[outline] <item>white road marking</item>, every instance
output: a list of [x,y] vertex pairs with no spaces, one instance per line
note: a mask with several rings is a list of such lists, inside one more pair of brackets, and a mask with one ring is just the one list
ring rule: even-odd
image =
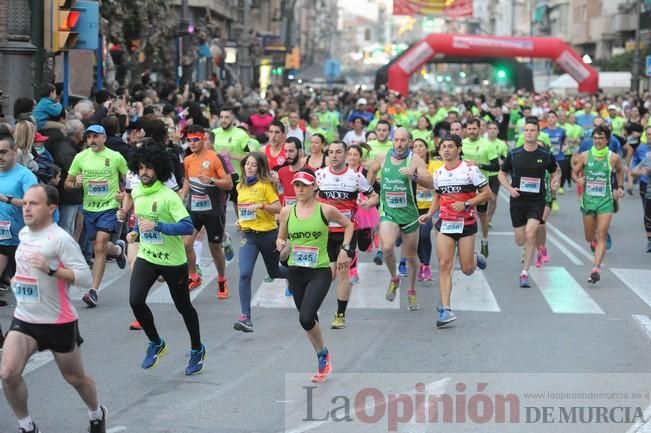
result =
[[579,266],[583,266],[584,264],[583,262],[564,246],[560,241],[550,234],[548,232],[547,236],[547,240],[554,245],[572,261],[575,265]]
[[[98,293],[105,289],[109,287],[118,280],[130,272],[128,268],[123,269],[119,269],[117,265],[107,264],[106,270],[99,287]],[[81,300],[84,294],[90,289],[72,285],[74,286],[70,286],[70,291],[69,291],[71,299],[77,301]],[[110,269],[113,267],[114,265],[114,269]]]
[[632,315],[633,318],[637,326],[644,332],[647,337],[651,340],[651,320],[648,316],[644,315]]
[[564,267],[557,267],[549,266],[541,268],[531,268],[530,273],[551,309],[555,313],[594,314],[605,314],[600,307],[571,275]]
[[610,270],[623,282],[646,304],[651,308],[651,270],[639,269],[613,268]]
[[587,262],[592,262],[594,257],[588,250],[589,246],[587,244],[581,245],[577,243],[566,235],[559,229],[552,224],[548,222],[546,224],[549,230],[571,246],[584,257],[589,261]]
[[460,271],[456,270],[453,273],[451,301],[451,305],[454,310],[465,311],[477,311],[500,312],[500,308],[483,272],[477,270],[472,275],[467,276]]

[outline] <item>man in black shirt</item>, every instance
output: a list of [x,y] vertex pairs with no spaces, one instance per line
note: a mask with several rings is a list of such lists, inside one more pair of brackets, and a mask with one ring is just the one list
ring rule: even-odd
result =
[[[498,174],[499,181],[506,188],[510,195],[510,213],[515,237],[515,241],[518,246],[525,246],[525,253],[522,271],[520,275],[520,287],[530,287],[528,273],[535,249],[537,229],[543,220],[545,204],[546,185],[545,178],[547,172],[552,173],[551,188],[557,188],[559,179],[556,160],[550,151],[538,145],[539,126],[535,118],[526,118],[524,130],[525,144],[520,148],[513,149],[507,155]],[[511,182],[507,177],[508,173],[511,177]]]

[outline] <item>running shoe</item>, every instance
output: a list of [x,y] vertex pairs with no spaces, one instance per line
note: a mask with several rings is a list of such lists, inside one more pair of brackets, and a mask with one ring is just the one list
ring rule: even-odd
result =
[[386,300],[391,302],[395,300],[397,289],[399,288],[400,282],[400,278],[401,277],[397,276],[396,277],[391,279],[389,285],[389,286],[385,295]]
[[222,280],[218,280],[217,298],[221,300],[228,299],[229,295],[228,284],[227,280],[225,278]]
[[94,289],[90,289],[82,298],[83,302],[87,304],[88,306],[92,308],[97,306],[98,299],[98,295],[96,290]]
[[270,276],[268,275],[264,277],[264,282],[265,282],[269,283],[273,281],[273,278]]
[[318,369],[316,374],[312,376],[311,381],[317,383],[322,383],[326,381],[327,377],[331,374],[332,370],[331,356],[330,355],[326,348],[325,350],[317,354],[318,360]]
[[223,248],[225,257],[227,261],[229,261],[233,260],[234,256],[234,249],[233,251],[230,235],[226,232],[224,236]]
[[202,277],[197,273],[194,273],[189,276],[188,290],[191,291],[201,286],[202,281]]
[[359,276],[358,272],[357,267],[352,267],[354,268],[350,268],[349,273],[349,277],[351,285],[352,284],[358,284],[359,282]]
[[485,257],[488,257],[489,253],[488,245],[488,241],[481,240],[481,246],[480,250],[481,254]]
[[477,266],[480,270],[485,270],[487,266],[487,262],[485,257],[482,253],[475,250],[475,251]]
[[400,238],[396,239],[395,243],[395,247],[400,247],[402,243],[402,237],[398,237]]
[[331,329],[341,329],[345,328],[346,324],[346,319],[345,314],[341,313],[335,313],[335,315],[331,325]]
[[205,347],[202,343],[200,350],[193,350],[187,355],[190,359],[187,366],[185,370],[185,375],[195,375],[201,373],[204,365],[204,361],[206,357],[206,352]]
[[19,428],[19,433],[41,433],[41,432],[37,426],[35,425],[37,424],[32,423],[32,427],[34,427],[30,430],[26,430],[22,428]]
[[529,278],[528,274],[526,272],[522,272],[520,275],[519,280],[519,284],[521,288],[528,288],[530,287]]
[[543,256],[539,248],[537,251],[537,253],[536,264],[534,265],[538,268],[539,268],[543,266],[544,262]]
[[150,342],[147,349],[145,358],[140,366],[144,369],[149,369],[154,368],[158,365],[160,358],[167,354],[168,348],[165,342],[161,338],[160,343]]
[[420,281],[424,281],[424,270],[425,266],[424,264],[420,264],[419,269],[417,275],[417,280]]
[[247,333],[252,332],[254,331],[252,322],[251,321],[249,317],[243,314],[241,314],[238,320],[234,323],[233,328],[236,330],[241,331]]
[[646,251],[647,253],[651,253],[651,238],[649,241],[648,239]]
[[196,272],[201,278],[203,276],[202,267],[201,269],[200,263],[197,263],[195,264]]
[[288,288],[290,287],[286,287],[284,292],[284,296],[290,298],[288,297],[292,297],[293,295],[292,291]]
[[424,281],[432,281],[432,277],[431,266],[429,265],[424,265],[423,273],[423,277]]
[[526,248],[524,247],[523,246],[522,251],[521,263],[524,263],[524,261],[526,253]]
[[588,282],[592,284],[596,284],[599,280],[600,282],[600,273],[599,269],[595,268],[593,268],[589,278],[588,277]]
[[407,277],[408,275],[408,273],[406,259],[402,258],[399,263],[399,265],[398,270],[401,277]]
[[378,266],[382,266],[383,264],[383,252],[380,250],[378,250],[373,260],[374,263]]
[[563,195],[564,193],[564,191],[563,187],[559,187],[558,192],[559,194]]
[[420,307],[417,301],[417,298],[415,289],[409,289],[407,293],[408,305],[407,307],[408,311],[415,311],[420,310]]
[[540,251],[542,255],[543,263],[547,263],[551,260],[546,247],[545,246],[541,246],[540,249]]
[[610,234],[609,232],[607,233],[606,246],[607,250],[610,250],[612,247],[612,239]]
[[595,252],[596,248],[598,244],[596,240],[593,240],[590,244],[590,248],[592,252]]
[[132,330],[142,330],[142,326],[140,324],[138,320],[134,320],[129,326],[129,329]]
[[560,207],[557,201],[555,199],[553,202],[552,200],[552,205],[551,207],[552,211],[559,211],[560,209]]
[[440,329],[448,326],[458,318],[456,316],[449,307],[441,307],[437,309],[439,316],[436,323],[436,327]]
[[102,418],[98,420],[91,420],[88,431],[90,433],[106,433],[106,423],[107,409],[103,406],[99,406],[102,411]]
[[115,255],[116,264],[118,265],[119,269],[123,269],[125,268],[127,264],[126,251],[126,245],[124,241],[120,239],[116,241],[116,245],[120,247],[120,252],[116,257]]

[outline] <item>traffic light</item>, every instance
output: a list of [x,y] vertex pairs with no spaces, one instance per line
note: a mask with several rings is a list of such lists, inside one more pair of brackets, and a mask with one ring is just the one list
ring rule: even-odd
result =
[[46,0],[44,11],[44,48],[49,51],[56,52],[74,49],[85,49],[92,50],[97,49],[99,36],[99,5],[97,1],[56,0]]
[[497,72],[497,77],[501,79],[507,78],[506,77],[506,71],[499,69]]
[[296,70],[300,68],[300,48],[294,46],[290,53],[286,54],[285,68],[289,70],[292,69]]

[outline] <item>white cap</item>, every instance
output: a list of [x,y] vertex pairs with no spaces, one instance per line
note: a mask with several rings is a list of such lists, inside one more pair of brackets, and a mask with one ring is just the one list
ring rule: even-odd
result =
[[366,99],[364,98],[359,98],[357,101],[356,105],[360,105],[362,104],[366,105],[368,103]]
[[608,110],[618,110],[618,107],[616,105],[612,104],[608,106]]

